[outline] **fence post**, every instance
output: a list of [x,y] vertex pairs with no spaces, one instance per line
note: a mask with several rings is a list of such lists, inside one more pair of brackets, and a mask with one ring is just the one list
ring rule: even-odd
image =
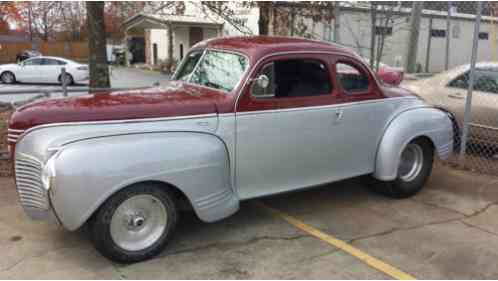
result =
[[449,66],[450,46],[450,27],[451,13],[452,5],[451,1],[448,1],[447,5],[448,5],[447,9],[446,28],[446,36],[445,63],[445,70],[448,70]]
[[475,75],[475,66],[477,58],[477,53],[480,27],[482,7],[482,2],[478,1],[477,6],[476,21],[474,26],[473,43],[471,61],[469,83],[467,94],[465,101],[465,105],[463,127],[459,159],[460,166],[463,167],[465,166],[465,156],[467,141],[469,133],[469,124],[471,120],[471,115],[472,97],[474,85]]
[[66,71],[65,67],[62,67],[61,70],[61,79],[63,95],[65,97],[69,96],[68,95],[67,90],[67,86]]

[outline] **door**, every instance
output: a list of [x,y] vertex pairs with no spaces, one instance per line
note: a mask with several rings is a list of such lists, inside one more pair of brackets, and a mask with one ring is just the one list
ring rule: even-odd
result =
[[[44,58],[42,62],[41,69],[40,81],[38,82],[53,83],[59,83],[59,78],[61,74],[62,69],[66,64],[66,63],[60,60],[49,58]],[[67,72],[70,69],[66,69]]]
[[375,165],[377,149],[389,120],[396,109],[400,108],[403,98],[391,98],[384,96],[371,71],[362,63],[347,57],[337,56],[334,62],[336,83],[338,88],[337,104],[341,104],[341,109],[343,113],[342,120],[341,133],[337,135],[336,140],[340,145],[342,152],[341,164],[336,167],[337,173],[346,177],[351,177],[371,173],[375,170]]
[[33,58],[31,59],[25,60],[22,64],[16,76],[17,79],[22,82],[39,82],[41,74],[42,73],[40,68],[42,64],[43,60],[42,58]]
[[333,84],[328,57],[324,55],[277,56],[260,64],[252,79],[264,75],[268,78],[269,86],[263,89],[257,82],[248,83],[236,107],[236,185],[241,199],[245,199],[292,190],[323,183],[342,177],[337,168],[345,157],[341,144],[337,141],[342,131],[342,120],[343,116],[341,107],[334,105],[337,95],[336,88]]
[[155,42],[153,45],[153,64],[156,65],[158,64],[158,50],[157,45]]
[[197,43],[203,40],[203,29],[200,27],[190,27],[189,30],[189,47],[191,47]]

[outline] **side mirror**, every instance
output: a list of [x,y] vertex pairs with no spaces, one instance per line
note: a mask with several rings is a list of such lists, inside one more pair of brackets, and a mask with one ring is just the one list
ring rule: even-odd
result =
[[262,74],[257,78],[255,79],[254,80],[260,88],[264,89],[268,88],[269,84],[270,84],[270,80],[269,79],[266,75]]

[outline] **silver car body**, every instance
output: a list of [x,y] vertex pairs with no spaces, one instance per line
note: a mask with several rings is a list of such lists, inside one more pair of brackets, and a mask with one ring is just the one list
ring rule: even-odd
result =
[[[186,196],[200,219],[209,223],[224,218],[238,211],[240,201],[257,197],[295,190],[362,175],[369,174],[380,180],[395,180],[401,152],[409,141],[422,136],[431,140],[439,157],[444,159],[448,157],[453,144],[452,124],[446,113],[430,106],[414,96],[400,96],[385,99],[290,109],[227,113],[148,119],[47,124],[31,128],[19,136],[15,153],[16,177],[22,204],[29,215],[35,218],[57,218],[66,229],[74,230],[82,226],[104,201],[117,191],[138,182],[160,182],[176,188]],[[41,168],[50,159],[55,164],[56,174],[52,188],[46,192],[40,185]]]

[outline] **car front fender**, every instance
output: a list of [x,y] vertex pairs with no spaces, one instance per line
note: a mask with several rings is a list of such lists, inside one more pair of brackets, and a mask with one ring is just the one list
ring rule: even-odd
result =
[[53,186],[50,190],[50,200],[57,216],[65,228],[72,230],[79,228],[108,198],[118,191],[135,183],[152,181],[165,183],[179,189],[188,199],[201,220],[209,222],[221,219],[234,213],[239,208],[239,201],[231,186],[228,152],[222,140],[212,134],[187,132],[165,132],[163,133],[143,133],[93,138],[74,142],[63,146],[55,156],[55,166],[56,174]]
[[402,112],[395,116],[388,125],[378,146],[375,165],[375,169],[373,174],[374,178],[384,181],[394,180],[397,176],[400,158],[403,150],[409,142],[419,137],[426,137],[431,140],[437,154],[442,159],[447,159],[452,151],[453,147],[453,125],[447,113],[439,109],[431,107],[415,107]]

